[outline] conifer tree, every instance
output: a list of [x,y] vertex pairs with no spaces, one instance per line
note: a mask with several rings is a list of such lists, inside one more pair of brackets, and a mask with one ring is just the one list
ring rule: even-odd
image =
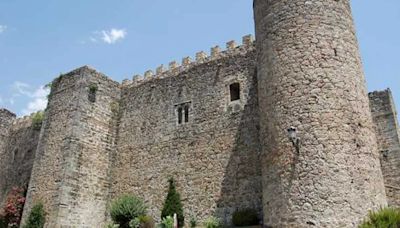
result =
[[178,225],[179,227],[183,227],[184,225],[184,221],[183,208],[181,200],[180,195],[176,190],[175,184],[173,178],[169,178],[169,188],[167,196],[162,210],[161,217],[162,219],[167,217],[168,216],[174,217],[174,214],[177,214],[178,221]]
[[22,227],[25,228],[43,228],[45,224],[45,214],[44,207],[42,203],[38,203],[32,208],[27,220],[26,224]]

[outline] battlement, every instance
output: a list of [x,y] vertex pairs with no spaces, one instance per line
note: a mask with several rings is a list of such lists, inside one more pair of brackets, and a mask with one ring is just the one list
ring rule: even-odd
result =
[[0,108],[0,115],[5,116],[16,117],[16,114],[8,110],[9,109]]
[[14,120],[12,124],[12,129],[17,129],[23,127],[28,127],[32,125],[33,118],[36,113],[32,113],[32,114],[25,116],[20,117],[15,119]]
[[226,49],[222,50],[220,46],[211,47],[209,56],[205,51],[196,52],[194,61],[189,57],[183,57],[180,65],[177,61],[172,61],[168,64],[168,68],[167,70],[163,64],[157,67],[155,71],[151,70],[146,71],[143,76],[141,75],[134,75],[132,80],[124,79],[122,83],[122,87],[127,87],[136,86],[149,81],[163,78],[176,76],[183,72],[188,70],[199,65],[204,64],[223,58],[247,53],[249,51],[253,51],[255,48],[253,35],[247,35],[243,36],[241,45],[237,45],[236,41],[228,41],[226,44]]

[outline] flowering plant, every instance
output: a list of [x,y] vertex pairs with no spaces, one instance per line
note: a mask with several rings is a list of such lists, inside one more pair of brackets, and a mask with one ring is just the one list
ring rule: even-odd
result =
[[3,220],[7,225],[8,223],[8,227],[18,227],[20,223],[24,205],[25,203],[25,198],[24,196],[25,190],[21,188],[15,187],[9,192],[9,193],[7,197],[6,202],[4,206],[0,211],[0,220]]

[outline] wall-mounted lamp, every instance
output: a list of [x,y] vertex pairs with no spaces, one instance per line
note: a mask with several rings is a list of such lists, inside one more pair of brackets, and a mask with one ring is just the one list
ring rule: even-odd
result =
[[381,152],[383,156],[383,158],[387,159],[389,155],[389,150],[382,150]]
[[289,138],[295,148],[297,153],[299,153],[300,145],[300,139],[301,138],[297,137],[297,130],[296,128],[292,126],[293,127],[291,127],[287,129],[288,135]]

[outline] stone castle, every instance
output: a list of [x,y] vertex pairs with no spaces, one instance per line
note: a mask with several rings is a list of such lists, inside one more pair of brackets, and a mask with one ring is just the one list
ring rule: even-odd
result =
[[158,221],[167,190],[169,177],[174,177],[183,201],[186,218],[195,217],[200,221],[213,214],[229,225],[234,211],[247,208],[258,210],[265,226],[276,227],[355,227],[370,211],[387,205],[400,207],[400,141],[397,115],[390,90],[367,93],[349,0],[254,0],[256,39],[246,35],[241,45],[228,41],[226,51],[214,46],[209,56],[204,52],[197,53],[194,61],[185,57],[181,65],[171,61],[168,71],[161,67],[120,84],[86,65],[53,80],[48,106],[41,129],[32,126],[32,117],[16,118],[15,114],[4,109],[0,109],[0,202],[4,201],[7,193],[13,186],[27,186],[28,190],[23,219],[27,217],[32,206],[39,201],[44,203],[47,213],[46,227],[103,227],[108,219],[107,209],[110,201],[119,195],[129,193],[142,197],[149,207],[149,213]]

